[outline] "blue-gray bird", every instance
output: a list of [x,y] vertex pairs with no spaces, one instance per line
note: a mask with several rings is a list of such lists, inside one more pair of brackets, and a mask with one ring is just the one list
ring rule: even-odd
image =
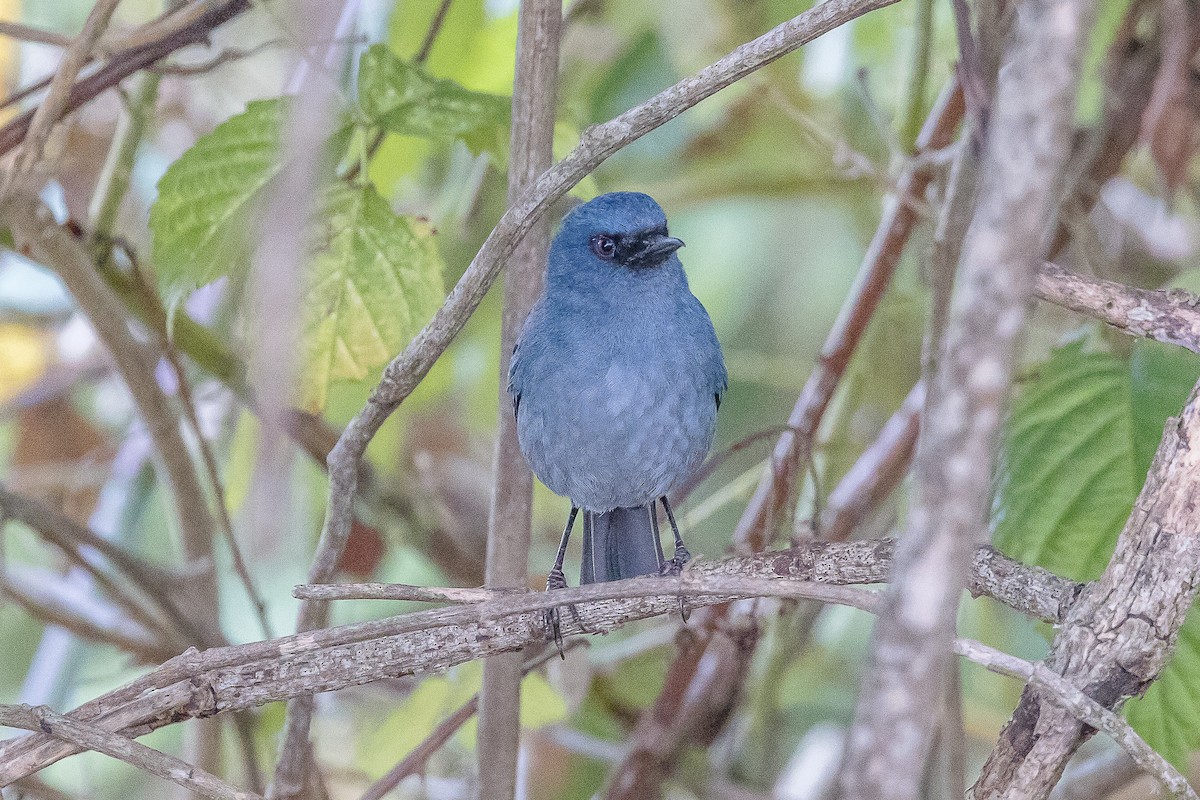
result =
[[[574,209],[565,219],[550,248],[544,293],[533,308],[515,347],[509,375],[520,448],[536,476],[554,492],[570,499],[572,505],[547,589],[566,587],[562,567],[568,541],[578,510],[584,512],[584,539],[580,583],[601,582],[647,574],[678,572],[689,558],[666,497],[697,469],[711,446],[727,375],[719,342],[705,308],[691,292],[677,251],[685,243],[669,235],[665,213],[652,198],[642,193],[620,192],[602,195]],[[675,536],[675,556],[665,563],[660,544],[655,503],[661,501]]]

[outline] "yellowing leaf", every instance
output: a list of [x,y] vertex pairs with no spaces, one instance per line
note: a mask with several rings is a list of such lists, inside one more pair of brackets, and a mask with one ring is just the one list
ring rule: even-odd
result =
[[324,205],[325,246],[318,251],[311,266],[302,308],[304,357],[301,373],[301,405],[314,413],[323,409],[331,380],[360,380],[394,356],[430,318],[443,299],[442,262],[427,226],[396,215],[372,186],[351,187],[334,185]]
[[22,325],[10,323],[0,323],[0,402],[4,402],[16,395],[40,377],[46,367],[47,359],[47,346],[41,335],[34,329]]

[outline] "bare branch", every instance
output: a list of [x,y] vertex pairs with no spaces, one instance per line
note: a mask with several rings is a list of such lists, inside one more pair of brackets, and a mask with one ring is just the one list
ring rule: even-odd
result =
[[145,663],[158,663],[176,652],[164,643],[159,633],[123,616],[121,610],[107,601],[72,591],[63,577],[30,568],[20,569],[10,566],[0,574],[0,597],[5,597],[21,606],[34,617],[47,623],[58,625],[85,639],[117,647]]
[[1156,778],[1173,796],[1190,800],[1200,800],[1186,778],[1141,738],[1124,719],[1086,695],[1058,674],[1041,664],[1033,664],[975,641],[959,639],[955,645],[955,651],[992,671],[1022,679],[1069,713],[1076,719],[1106,733],[1123,748],[1141,769]]
[[[528,579],[528,562],[532,525],[532,474],[519,448],[516,419],[507,390],[509,362],[519,333],[542,288],[550,237],[549,219],[543,216],[518,243],[504,277],[504,301],[501,330],[498,420],[493,459],[493,486],[489,509],[485,583],[490,588],[526,587]],[[522,0],[519,8],[516,68],[512,101],[508,201],[515,204],[536,183],[538,176],[552,165],[562,13],[562,0]],[[514,652],[486,660],[480,697],[477,757],[479,781],[475,796],[488,800],[510,800],[515,796],[520,730],[520,691],[523,655]]]
[[[1059,629],[1047,666],[1107,708],[1114,708],[1126,698],[1141,694],[1160,674],[1176,647],[1178,632],[1194,602],[1200,582],[1200,506],[1194,502],[1200,487],[1200,387],[1194,389],[1179,419],[1169,422],[1154,462],[1110,562],[1100,580],[1084,589]],[[973,788],[978,800],[1016,797],[1040,799],[1048,796],[1072,753],[1090,733],[1073,717],[1027,690]]]
[[1128,334],[1182,347],[1200,354],[1200,297],[1181,289],[1155,291],[1136,288],[1115,282],[1074,274],[1053,263],[1044,263],[1036,279],[1035,293],[1041,299],[1099,320]]
[[[250,8],[250,0],[202,0],[185,4],[178,10],[139,28],[118,41],[129,44],[127,48],[113,54],[104,66],[73,84],[62,107],[56,110],[54,121],[75,110],[136,72],[153,64],[171,53],[188,45],[204,41],[211,30]],[[30,131],[31,121],[38,110],[34,109],[20,115],[0,129],[0,157],[20,145]]]
[[[842,543],[814,542],[793,550],[694,564],[679,580],[648,577],[554,591],[507,594],[482,603],[424,611],[385,619],[307,632],[269,641],[183,653],[139,680],[85,704],[70,716],[133,737],[185,719],[241,710],[270,702],[411,674],[443,670],[461,663],[546,642],[543,610],[575,603],[588,630],[584,631],[572,615],[564,615],[564,633],[607,633],[636,620],[675,612],[681,595],[692,608],[720,603],[739,596],[790,596],[859,604],[862,593],[852,593],[839,584],[884,583],[891,568],[894,543],[890,539]],[[1079,589],[1076,584],[1008,559],[987,547],[979,549],[973,591],[1016,605],[1021,612],[1050,622],[1061,618]],[[0,786],[30,774],[78,750],[38,734],[0,745]]]
[[822,515],[819,534],[829,541],[844,541],[896,487],[907,473],[918,436],[921,410],[925,399],[924,383],[918,383],[910,392],[901,406],[885,424],[878,437],[856,462],[830,494],[827,506]]
[[1017,336],[1022,331],[1026,304],[1050,233],[1046,227],[1057,206],[1057,189],[1070,151],[1080,60],[1095,7],[1085,0],[1028,0],[1022,5],[989,127],[976,212],[963,246],[960,279],[948,334],[948,347],[930,390],[916,462],[917,484],[906,533],[901,541],[896,574],[873,635],[870,664],[859,697],[841,775],[842,796],[901,800],[918,797],[920,777],[947,669],[961,591],[975,544],[983,541],[994,445],[1010,383]]
[[198,595],[190,622],[203,637],[199,642],[209,645],[223,641],[216,624],[217,599],[213,555],[213,522],[203,490],[179,428],[177,416],[156,381],[153,361],[126,325],[123,306],[99,277],[85,248],[68,230],[56,224],[36,198],[21,191],[10,197],[4,208],[18,238],[30,244],[34,256],[57,272],[85,313],[111,356],[131,394],[153,440],[174,499],[184,553],[197,575],[194,583]]
[[14,187],[19,186],[32,174],[35,167],[43,158],[43,151],[53,128],[65,111],[72,85],[80,71],[90,58],[92,50],[107,26],[119,0],[99,0],[91,10],[81,32],[66,49],[61,62],[50,82],[47,96],[30,118],[28,134],[25,139],[21,154],[6,176],[3,187],[0,191],[0,199],[5,198]]
[[203,796],[217,800],[263,800],[259,795],[236,789],[210,773],[175,757],[155,750],[125,737],[56,713],[46,707],[0,705],[0,725],[42,732],[82,749],[93,750],[125,762],[139,769],[189,789]]

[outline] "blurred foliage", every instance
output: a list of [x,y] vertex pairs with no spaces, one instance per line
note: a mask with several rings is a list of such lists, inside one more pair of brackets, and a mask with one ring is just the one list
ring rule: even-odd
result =
[[[992,518],[994,542],[1008,554],[1076,580],[1095,580],[1106,566],[1147,474],[1168,418],[1179,412],[1200,375],[1200,359],[1192,353],[1155,342],[1138,341],[1129,354],[1087,350],[1083,341],[1058,349],[1025,386],[1012,409],[1003,444]],[[1194,723],[1200,716],[1200,616],[1193,611],[1180,633],[1177,651],[1162,678],[1150,687],[1145,697],[1130,701],[1125,710],[1129,719],[1146,740],[1176,765],[1185,768],[1190,754],[1200,746],[1200,730]],[[1200,276],[1192,272],[1178,281],[1192,290],[1200,287]]]
[[[710,310],[727,355],[731,384],[721,411],[717,450],[785,421],[847,294],[919,123],[953,70],[958,51],[949,6],[905,1],[844,26],[711,98],[610,158],[556,209],[608,190],[645,190],[666,208],[695,292]],[[357,42],[346,59],[314,78],[337,82],[341,103],[311,220],[296,220],[296,233],[313,252],[298,315],[296,403],[335,427],[362,409],[384,363],[428,320],[503,212],[516,19],[512,0],[454,0],[422,63],[417,63],[441,0],[363,3]],[[147,320],[146,286],[165,304],[243,548],[276,630],[291,630],[297,609],[289,588],[302,581],[323,519],[326,479],[317,464],[296,450],[271,508],[255,508],[260,453],[277,442],[244,405],[243,377],[272,309],[251,308],[244,290],[261,226],[262,196],[282,168],[281,136],[296,59],[284,2],[273,0],[213,35],[218,50],[283,42],[196,76],[164,76],[151,130],[139,146],[115,231],[124,248],[109,272],[135,316]],[[1191,355],[1102,332],[1068,315],[1042,310],[1030,322],[1023,386],[1013,407],[997,481],[993,532],[1008,552],[1076,578],[1094,577],[1106,562],[1169,415],[1177,413],[1200,366]],[[180,564],[175,522],[134,409],[90,331],[53,275],[8,249],[0,260],[0,470],[6,488],[38,497],[164,568]],[[381,430],[368,452],[384,500],[358,509],[383,549],[359,554],[379,581],[467,585],[481,581],[495,421],[502,409],[498,370],[501,297],[493,291],[417,391]],[[812,781],[837,753],[865,659],[871,620],[855,610],[825,609],[808,632],[789,607],[766,618],[742,703],[714,747],[684,754],[671,796],[700,797],[716,776],[767,793],[792,759],[813,756]],[[615,116],[809,6],[793,0],[577,0],[567,4],[554,151],[565,156],[587,127]],[[589,798],[601,789],[639,714],[657,696],[679,624],[666,620],[629,627],[527,677],[523,699],[529,798]],[[814,468],[805,476],[796,517],[809,518],[908,393],[920,370],[933,216],[927,214],[824,422]],[[336,797],[356,797],[479,688],[479,664],[438,675],[346,690],[322,699],[313,738]],[[144,669],[114,647],[76,639],[7,602],[0,606],[0,699],[71,707],[132,678]],[[1117,182],[1139,210],[1111,203],[1078,262],[1130,282],[1198,268],[1196,200],[1185,193],[1163,204],[1152,160],[1137,153]],[[1193,614],[1166,677],[1127,710],[1137,728],[1178,763],[1200,744],[1200,630]],[[680,510],[693,554],[720,557],[771,446],[767,438],[735,454]],[[63,167],[46,200],[83,225],[123,102],[112,92],[84,108],[62,143]],[[965,737],[970,770],[981,764],[1021,692],[1017,683],[966,664],[963,668]],[[81,797],[157,797],[162,784],[92,753],[46,769],[46,780]],[[1029,659],[1047,651],[1037,626],[985,600],[962,607],[961,632]],[[1077,120],[1097,125],[1103,112],[1102,65],[1130,0],[1104,0],[1086,63]],[[22,525],[8,523],[3,544],[4,568],[43,568],[73,592],[99,592]],[[473,732],[466,729],[433,756],[425,785],[405,782],[398,797],[453,793],[473,768]],[[1,16],[73,35],[85,19],[90,0],[0,0]],[[537,486],[530,585],[543,585],[566,510],[565,501]],[[259,633],[223,544],[218,552],[222,629],[236,643]],[[3,43],[0,64],[9,90],[53,70],[55,48]],[[283,721],[280,705],[258,713],[254,748],[268,765]],[[883,536],[904,523],[903,491],[876,512],[863,532]],[[412,607],[350,602],[332,609],[336,623],[379,617]],[[131,27],[160,13],[159,0],[125,0],[114,24]],[[237,738],[225,739],[229,779],[245,786]],[[253,523],[262,512],[279,519],[286,538],[264,538]],[[149,736],[148,743],[178,753],[182,725]],[[164,365],[159,380],[174,395],[175,379]],[[928,200],[936,209],[944,180],[940,174]]]

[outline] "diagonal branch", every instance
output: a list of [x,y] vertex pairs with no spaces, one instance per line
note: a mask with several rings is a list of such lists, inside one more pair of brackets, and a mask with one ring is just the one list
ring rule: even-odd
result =
[[[140,28],[128,36],[129,48],[113,54],[105,65],[71,85],[65,101],[53,116],[53,122],[75,110],[136,72],[153,64],[173,52],[189,45],[205,41],[211,30],[250,8],[250,0],[199,0],[186,4],[177,11]],[[31,123],[38,109],[31,109],[0,128],[0,157],[22,143],[31,130]]]
[[260,795],[236,789],[210,773],[171,755],[158,751],[120,735],[58,714],[43,706],[33,707],[26,705],[0,705],[0,725],[42,732],[77,747],[102,753],[191,790],[202,796],[219,800],[261,800]]
[[[1107,708],[1116,708],[1124,699],[1141,694],[1159,676],[1175,648],[1179,629],[1194,603],[1200,581],[1200,506],[1194,499],[1200,492],[1200,389],[1196,387],[1178,419],[1169,422],[1152,467],[1109,564],[1100,580],[1085,589],[1057,634],[1047,666]],[[1027,689],[973,789],[978,800],[1021,797],[1046,798],[1079,744],[1092,733],[1070,716]]]
[[32,174],[35,167],[43,158],[45,146],[55,125],[63,114],[73,82],[91,56],[91,52],[106,28],[120,0],[98,0],[89,15],[80,34],[68,46],[59,65],[50,82],[47,97],[30,117],[28,133],[18,159],[6,176],[0,197],[6,197],[14,187],[18,187]]
[[184,555],[198,574],[193,584],[198,596],[191,622],[202,636],[201,644],[213,644],[223,639],[216,624],[217,594],[213,556],[213,521],[203,489],[180,430],[178,417],[156,380],[154,361],[128,328],[121,303],[99,277],[84,246],[67,229],[56,224],[36,197],[21,191],[6,200],[4,212],[18,238],[30,244],[34,257],[57,272],[95,329],[126,384],[151,437],[173,497]]

